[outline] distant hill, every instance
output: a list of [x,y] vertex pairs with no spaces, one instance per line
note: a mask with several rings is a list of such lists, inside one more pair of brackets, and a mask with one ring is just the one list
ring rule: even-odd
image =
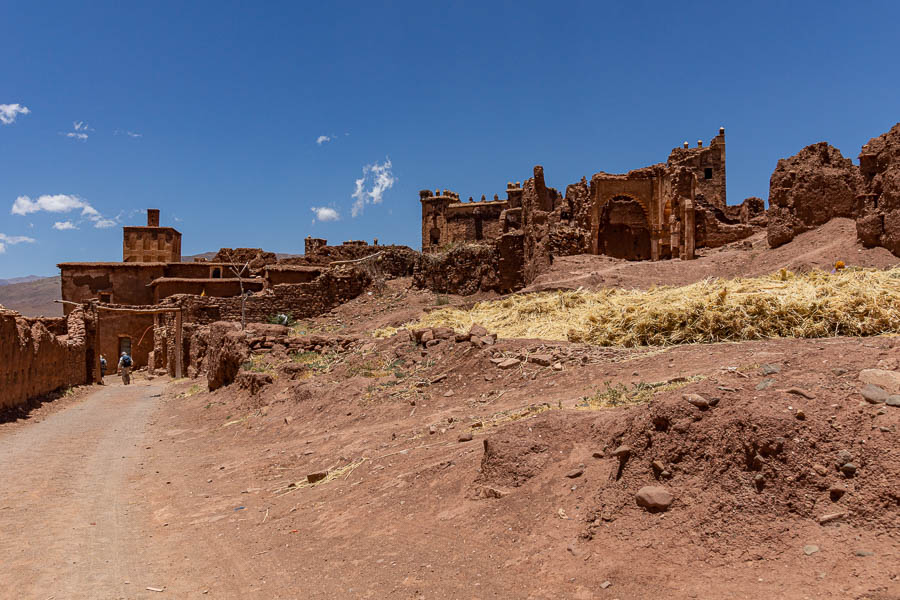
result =
[[31,279],[24,282],[4,284],[0,288],[0,305],[18,312],[25,316],[42,316],[55,317],[63,315],[62,305],[53,301],[61,298],[60,278],[57,276]]
[[0,286],[20,283],[24,283],[37,280],[47,278],[44,276],[40,276],[30,275],[28,276],[11,278],[9,279],[0,279]]

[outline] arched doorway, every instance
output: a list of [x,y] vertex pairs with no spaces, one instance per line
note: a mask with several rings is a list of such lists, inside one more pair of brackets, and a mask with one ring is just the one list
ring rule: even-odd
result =
[[618,258],[623,258],[631,260],[646,260],[651,258],[651,233],[647,217],[641,204],[636,200],[628,196],[616,196],[609,200],[600,210],[597,233],[598,237],[597,246],[599,253]]

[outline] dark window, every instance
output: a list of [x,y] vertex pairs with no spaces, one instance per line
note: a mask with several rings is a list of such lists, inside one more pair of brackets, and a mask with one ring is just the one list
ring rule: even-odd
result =
[[475,221],[475,240],[483,240],[483,227],[482,220],[481,216],[476,216]]
[[704,178],[707,180],[712,179],[713,175],[713,169],[711,168],[705,168],[704,173]]
[[221,278],[222,276],[221,269],[219,268],[214,268],[212,271],[211,277],[214,278]]
[[132,341],[130,337],[119,337],[119,353],[120,357],[123,352],[131,355]]
[[112,301],[112,294],[108,292],[104,293],[99,293],[99,298],[100,302],[105,303],[111,303]]

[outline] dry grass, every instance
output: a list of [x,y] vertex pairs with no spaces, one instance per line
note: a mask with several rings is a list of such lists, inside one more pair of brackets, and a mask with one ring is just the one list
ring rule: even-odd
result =
[[657,392],[676,390],[704,379],[703,376],[696,375],[691,377],[651,383],[641,382],[628,386],[621,383],[614,384],[605,381],[605,388],[599,390],[592,395],[581,399],[576,408],[581,409],[596,410],[621,406],[642,404],[650,401]]
[[888,270],[866,269],[846,269],[834,275],[819,271],[797,274],[784,270],[769,276],[729,280],[709,279],[682,287],[662,287],[645,290],[608,289],[590,292],[581,290],[515,295],[499,300],[478,303],[469,310],[450,308],[435,310],[410,327],[448,326],[460,332],[477,323],[504,338],[536,338],[548,340],[566,340],[605,346],[639,346],[751,340],[778,337],[814,338],[840,335],[861,336],[900,332],[900,267]]

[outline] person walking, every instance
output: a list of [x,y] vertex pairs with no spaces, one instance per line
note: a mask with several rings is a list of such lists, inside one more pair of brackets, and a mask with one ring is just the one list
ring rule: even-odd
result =
[[100,385],[104,385],[104,378],[107,366],[107,362],[104,356],[101,353],[100,358]]
[[122,380],[124,385],[130,385],[130,376],[132,364],[132,359],[126,352],[122,352],[118,364],[118,368],[121,374]]

